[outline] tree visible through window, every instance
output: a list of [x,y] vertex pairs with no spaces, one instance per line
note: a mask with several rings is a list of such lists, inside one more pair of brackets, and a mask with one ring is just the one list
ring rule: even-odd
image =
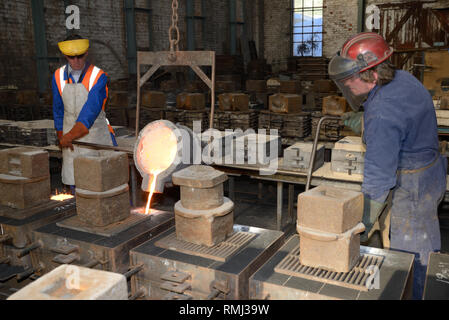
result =
[[293,44],[293,56],[322,56],[323,12],[323,0],[293,0],[293,30],[292,34]]

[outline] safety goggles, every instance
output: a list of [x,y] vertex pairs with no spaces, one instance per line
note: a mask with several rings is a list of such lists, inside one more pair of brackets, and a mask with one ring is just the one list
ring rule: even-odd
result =
[[74,60],[75,58],[79,59],[83,59],[85,57],[86,53],[85,53],[81,55],[70,56],[66,55],[66,57],[70,60]]

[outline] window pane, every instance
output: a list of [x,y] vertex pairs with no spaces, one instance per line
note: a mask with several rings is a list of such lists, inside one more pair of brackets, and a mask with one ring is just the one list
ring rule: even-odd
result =
[[305,27],[303,28],[303,32],[304,34],[308,33],[312,33],[313,30],[312,27]]
[[300,33],[302,34],[303,32],[303,28],[301,27],[294,27],[293,29],[293,33],[295,34]]
[[310,26],[312,25],[313,17],[309,14],[312,14],[308,12],[304,12],[304,20],[303,24],[306,26]]
[[294,9],[292,13],[293,17],[292,39],[293,45],[293,56],[322,56],[323,8],[323,0],[296,0],[292,3],[294,4]]
[[314,7],[313,6],[313,0],[304,0],[304,4],[303,7],[308,8]]
[[293,20],[293,24],[295,27],[298,26],[302,26],[303,21],[302,16],[302,14],[300,13],[294,13]]
[[298,8],[303,7],[303,0],[294,0],[294,8]]
[[293,37],[293,42],[297,43],[298,42],[302,42],[303,40],[303,35],[301,34],[294,34]]

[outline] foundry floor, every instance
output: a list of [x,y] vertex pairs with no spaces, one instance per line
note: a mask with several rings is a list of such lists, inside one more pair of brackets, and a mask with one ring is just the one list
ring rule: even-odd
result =
[[[264,182],[262,192],[262,199],[258,199],[258,181],[245,177],[238,177],[235,181],[235,202],[234,220],[236,224],[244,225],[268,229],[276,230],[276,196],[277,194],[276,183],[272,182]],[[179,199],[179,187],[174,187],[166,188],[164,194],[156,194],[152,202],[152,207],[163,210],[173,210],[173,206]],[[441,231],[441,239],[442,245],[441,252],[445,253],[449,253],[449,202],[445,202],[440,205],[439,212]],[[283,193],[284,199],[282,229],[286,234],[286,239],[296,233],[295,225],[288,216],[287,211],[287,200],[288,190],[285,184]],[[60,162],[52,158],[51,165],[51,181],[53,193],[57,188],[60,192],[63,188],[61,183],[60,168]],[[0,284],[0,300],[6,299],[8,295],[27,284],[28,280],[18,284],[14,279],[15,284],[12,285],[8,283]],[[304,186],[295,185],[295,198],[299,193],[304,191]],[[380,242],[376,238],[367,245],[374,247],[380,247]],[[140,205],[143,206],[146,202],[146,194],[142,194],[139,198]],[[225,182],[225,196],[228,196],[227,184]]]
[[[262,199],[258,199],[258,185],[259,181],[243,176],[235,178],[235,200],[234,221],[237,224],[276,230],[276,197],[277,193],[276,182],[263,181]],[[176,186],[165,189],[164,194],[155,194],[152,203],[152,207],[158,209],[172,211],[175,203],[179,200],[179,187]],[[441,235],[441,252],[445,253],[449,253],[449,202],[442,202],[439,208],[439,212]],[[283,212],[282,229],[286,234],[286,238],[296,233],[296,229],[295,225],[288,216],[287,210],[288,196],[288,187],[284,183],[283,198]],[[51,165],[52,187],[53,192],[56,189],[61,190],[60,163],[57,159],[52,159]],[[381,244],[375,234],[372,240],[367,245],[380,248]],[[299,193],[304,191],[304,185],[295,185],[294,194],[296,198]],[[144,193],[138,197],[139,205],[143,207],[146,203],[146,194]],[[228,184],[224,182],[225,196],[228,196],[227,188]],[[293,212],[296,214],[296,204]]]

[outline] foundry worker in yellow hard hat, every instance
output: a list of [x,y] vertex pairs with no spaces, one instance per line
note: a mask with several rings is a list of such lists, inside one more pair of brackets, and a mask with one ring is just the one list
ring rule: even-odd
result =
[[87,61],[89,45],[89,40],[77,35],[71,35],[57,45],[67,61],[67,64],[57,69],[54,74],[52,83],[53,97],[53,107],[54,123],[63,157],[62,172],[62,182],[70,186],[73,193],[75,183],[74,178],[73,159],[79,155],[97,155],[98,151],[73,145],[74,140],[106,145],[117,145],[114,136],[113,131],[106,118],[104,108],[108,97],[107,76],[105,72]]

